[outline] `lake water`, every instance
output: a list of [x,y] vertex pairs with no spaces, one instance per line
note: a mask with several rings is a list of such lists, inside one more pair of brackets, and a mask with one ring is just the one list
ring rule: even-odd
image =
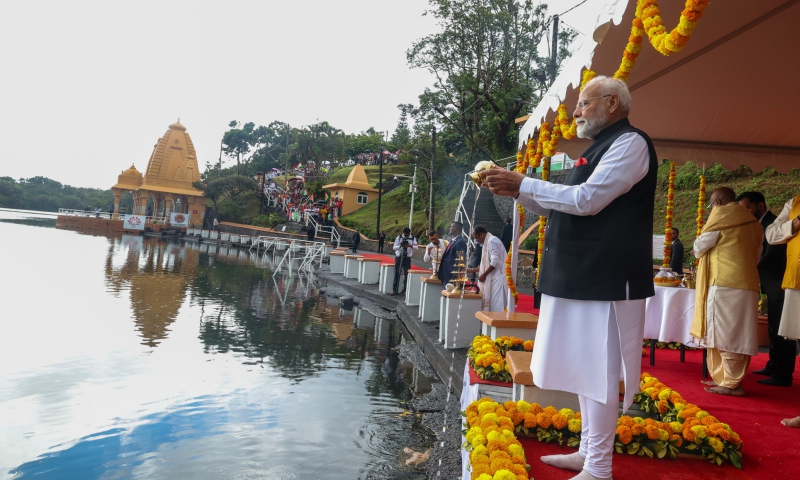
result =
[[376,317],[363,310],[345,311],[319,294],[309,275],[274,273],[272,262],[244,251],[124,235],[113,237],[54,229],[54,216],[0,210],[0,243],[3,252],[0,282],[0,478],[75,479],[288,479],[425,478],[421,470],[406,467],[399,452],[406,446],[422,451],[432,446],[434,438],[415,416],[403,414],[412,396],[430,389],[430,381],[413,374],[411,365],[399,360],[391,348],[404,341],[400,325],[394,319]]

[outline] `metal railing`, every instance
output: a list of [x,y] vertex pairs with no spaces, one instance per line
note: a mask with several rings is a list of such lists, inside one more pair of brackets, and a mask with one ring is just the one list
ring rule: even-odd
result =
[[313,215],[309,215],[308,218],[309,222],[315,229],[317,233],[329,234],[330,238],[330,243],[333,244],[335,243],[337,247],[340,247],[341,237],[338,231],[334,226],[328,226],[320,225],[315,219]]
[[251,243],[250,252],[255,248],[257,252],[263,250],[263,255],[265,255],[270,251],[275,255],[282,251],[284,252],[280,260],[275,268],[279,270],[285,263],[290,273],[293,269],[293,262],[299,262],[298,270],[314,271],[314,265],[321,266],[326,250],[326,245],[322,242],[311,242],[300,240],[268,236],[259,236]]
[[463,227],[462,234],[469,243],[469,235],[473,228],[472,221],[473,221],[472,212],[468,211],[464,204],[464,200],[470,190],[475,190],[476,196],[477,197],[479,188],[474,182],[468,174],[465,174],[462,190],[459,201],[454,220],[462,223]]
[[[122,221],[122,216],[127,215],[132,213],[121,213],[97,212],[93,210],[87,210],[71,209],[59,208],[58,215],[74,216],[89,217],[93,217],[112,220],[114,219]],[[164,216],[146,216],[147,222],[150,223],[159,223],[163,224],[169,219]]]

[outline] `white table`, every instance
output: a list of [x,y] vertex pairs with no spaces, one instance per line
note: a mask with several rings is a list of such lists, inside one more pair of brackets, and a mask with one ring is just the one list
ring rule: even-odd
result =
[[[651,339],[650,365],[655,365],[655,342],[678,342],[686,346],[698,347],[689,332],[693,321],[695,304],[695,290],[681,287],[667,287],[655,286],[655,295],[646,300],[645,324],[643,337]],[[681,352],[681,361],[684,361],[684,351],[682,347]]]

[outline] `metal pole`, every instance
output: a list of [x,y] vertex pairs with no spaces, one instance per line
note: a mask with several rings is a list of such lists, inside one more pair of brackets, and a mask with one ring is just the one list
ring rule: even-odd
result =
[[412,229],[412,233],[413,235],[412,223],[413,219],[414,207],[415,192],[417,187],[416,184],[416,179],[417,167],[415,164],[414,169],[414,173],[412,178],[411,193],[412,193],[411,198],[411,203],[409,219],[409,229]]
[[429,209],[429,230],[432,231],[434,230],[434,163],[436,156],[436,129],[434,125],[432,132],[432,149],[430,169],[430,180]]
[[382,173],[383,165],[382,150],[378,157],[379,163],[379,172],[378,195],[377,220],[376,225],[376,238],[380,235],[381,211],[382,184]]
[[550,85],[552,85],[555,79],[556,75],[557,63],[558,41],[559,15],[553,15],[553,25],[552,52],[550,62]]

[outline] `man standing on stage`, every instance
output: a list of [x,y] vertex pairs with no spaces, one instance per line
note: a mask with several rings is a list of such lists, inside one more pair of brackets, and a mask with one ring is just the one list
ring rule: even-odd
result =
[[[782,285],[785,295],[781,323],[778,334],[792,340],[800,338],[800,235],[796,235],[800,229],[800,194],[786,203],[781,212],[772,224],[766,230],[767,241],[772,245],[787,244],[787,260]],[[792,427],[800,427],[800,416],[785,419],[780,423]]]
[[437,272],[438,266],[441,262],[443,254],[448,244],[447,240],[439,239],[438,233],[434,230],[430,230],[428,235],[431,242],[426,247],[425,253],[422,259],[426,262],[431,262],[431,267],[433,272]]
[[671,246],[671,252],[670,267],[678,276],[683,276],[683,269],[684,247],[679,238],[679,229],[672,227],[672,232],[673,240]]
[[493,194],[515,197],[528,211],[549,217],[540,269],[539,289],[542,293],[541,308],[531,367],[535,384],[541,388],[578,393],[583,422],[579,451],[568,455],[553,455],[542,457],[544,463],[581,472],[574,479],[607,479],[612,477],[612,457],[619,406],[619,380],[622,371],[625,382],[624,409],[631,405],[634,393],[638,391],[646,298],[654,295],[652,276],[652,228],[657,170],[657,157],[652,143],[645,133],[631,126],[627,118],[631,107],[631,96],[624,82],[601,76],[589,81],[582,91],[574,114],[579,138],[593,139],[561,186],[502,169],[490,169],[481,173]]
[[759,290],[759,278],[757,266],[761,256],[763,230],[758,221],[746,208],[736,202],[733,190],[722,186],[712,193],[710,201],[711,213],[699,236],[694,240],[693,255],[699,259],[696,281],[694,319],[690,332],[707,351],[707,364],[712,380],[701,382],[711,386],[705,390],[714,394],[741,396],[745,394],[741,382],[747,372],[751,356],[758,354],[757,325]]
[[508,293],[508,287],[503,270],[505,258],[507,253],[500,239],[488,233],[484,226],[478,225],[473,229],[473,237],[478,244],[482,246],[483,251],[479,266],[467,270],[467,273],[478,273],[478,279],[482,300],[482,306],[484,311],[501,312],[505,310]]
[[455,221],[450,226],[449,232],[452,236],[451,240],[445,250],[442,257],[441,263],[439,264],[438,277],[442,282],[443,289],[447,285],[452,277],[458,255],[460,251],[465,263],[467,260],[466,256],[467,248],[466,243],[462,235],[463,229],[463,223]]
[[[416,238],[412,235],[409,227],[405,227],[400,235],[396,239],[393,246],[395,254],[395,271],[393,285],[392,296],[398,295],[399,289],[399,279],[401,275],[407,280],[407,273],[410,269],[411,265],[411,257],[414,251],[418,250],[418,244]],[[405,293],[405,285],[402,292]]]
[[[773,386],[791,386],[797,354],[796,341],[787,339],[778,335],[784,302],[784,291],[781,286],[786,266],[786,244],[770,245],[765,237],[762,246],[762,252],[758,267],[761,292],[767,296],[768,332],[770,341],[769,360],[765,368],[752,373],[768,376],[757,383]],[[767,208],[763,194],[759,192],[746,192],[737,196],[737,201],[751,212],[765,230],[778,218]]]

